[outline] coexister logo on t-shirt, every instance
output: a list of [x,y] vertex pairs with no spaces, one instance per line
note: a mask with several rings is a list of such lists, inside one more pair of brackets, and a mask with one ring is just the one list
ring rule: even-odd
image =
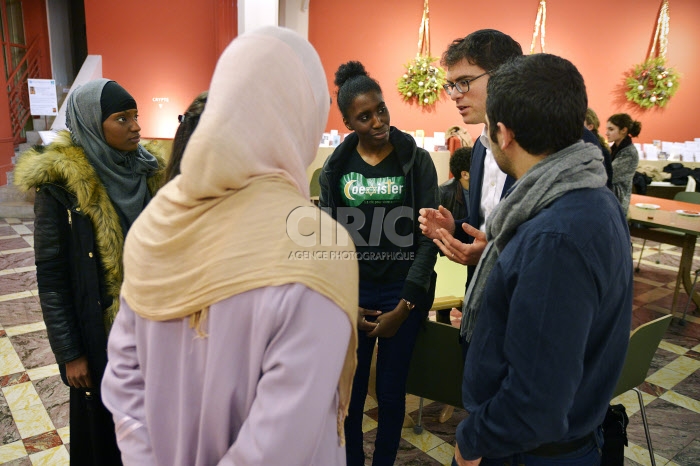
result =
[[365,178],[362,174],[351,172],[342,176],[340,181],[341,189],[341,195],[347,206],[358,206],[364,203],[381,204],[386,204],[401,203],[405,192],[405,176],[373,178]]

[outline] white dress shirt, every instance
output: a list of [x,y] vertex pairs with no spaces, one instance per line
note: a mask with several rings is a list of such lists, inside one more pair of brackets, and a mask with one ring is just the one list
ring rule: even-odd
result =
[[495,207],[499,202],[503,191],[507,176],[498,166],[491,150],[490,140],[487,134],[486,125],[479,138],[486,150],[486,155],[484,161],[483,176],[480,205],[480,222],[479,229],[485,232],[485,223],[488,218]]

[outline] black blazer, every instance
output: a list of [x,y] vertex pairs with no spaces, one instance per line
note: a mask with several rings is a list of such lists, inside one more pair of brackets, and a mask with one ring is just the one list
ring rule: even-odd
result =
[[[484,175],[484,163],[486,155],[486,149],[478,138],[472,149],[472,154],[470,172],[470,184],[468,204],[468,216],[464,219],[455,219],[455,232],[454,237],[465,243],[471,243],[473,238],[465,233],[461,225],[465,222],[478,229],[481,223],[480,205],[481,201],[483,179]],[[516,181],[512,176],[508,175],[505,182],[503,190],[501,194],[501,200]],[[476,269],[476,265],[468,267],[468,273],[465,291],[468,284]]]
[[[478,138],[472,149],[472,154],[470,172],[470,184],[468,204],[468,217],[461,219],[455,219],[456,227],[454,236],[461,241],[467,243],[471,243],[473,238],[465,233],[462,228],[462,223],[466,222],[478,229],[481,223],[480,207],[484,172],[484,162],[486,155],[486,149]],[[501,196],[501,199],[512,186],[516,180],[508,174]]]

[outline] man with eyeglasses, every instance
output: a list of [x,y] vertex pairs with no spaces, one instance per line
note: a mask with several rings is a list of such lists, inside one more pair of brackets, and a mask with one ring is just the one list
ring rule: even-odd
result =
[[[490,143],[485,128],[473,147],[470,174],[470,187],[468,203],[468,218],[454,220],[453,213],[441,206],[439,210],[421,208],[419,220],[423,233],[434,241],[445,255],[453,261],[468,266],[468,285],[486,245],[484,230],[485,221],[503,196],[516,180],[500,170],[490,148]],[[473,32],[462,39],[455,39],[443,54],[441,62],[446,68],[447,82],[444,87],[457,108],[465,124],[486,124],[486,92],[489,76],[505,62],[522,55],[522,49],[519,43],[504,33],[489,28]],[[470,319],[463,311],[461,334],[465,353],[471,336]]]

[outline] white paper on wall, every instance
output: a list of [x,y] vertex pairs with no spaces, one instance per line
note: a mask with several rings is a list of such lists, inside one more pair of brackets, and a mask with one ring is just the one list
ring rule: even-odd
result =
[[646,160],[658,160],[658,150],[656,146],[652,144],[648,144],[650,145],[646,145],[645,152]]
[[445,132],[434,132],[433,141],[434,139],[434,145],[437,146],[444,146],[446,142],[445,139]]

